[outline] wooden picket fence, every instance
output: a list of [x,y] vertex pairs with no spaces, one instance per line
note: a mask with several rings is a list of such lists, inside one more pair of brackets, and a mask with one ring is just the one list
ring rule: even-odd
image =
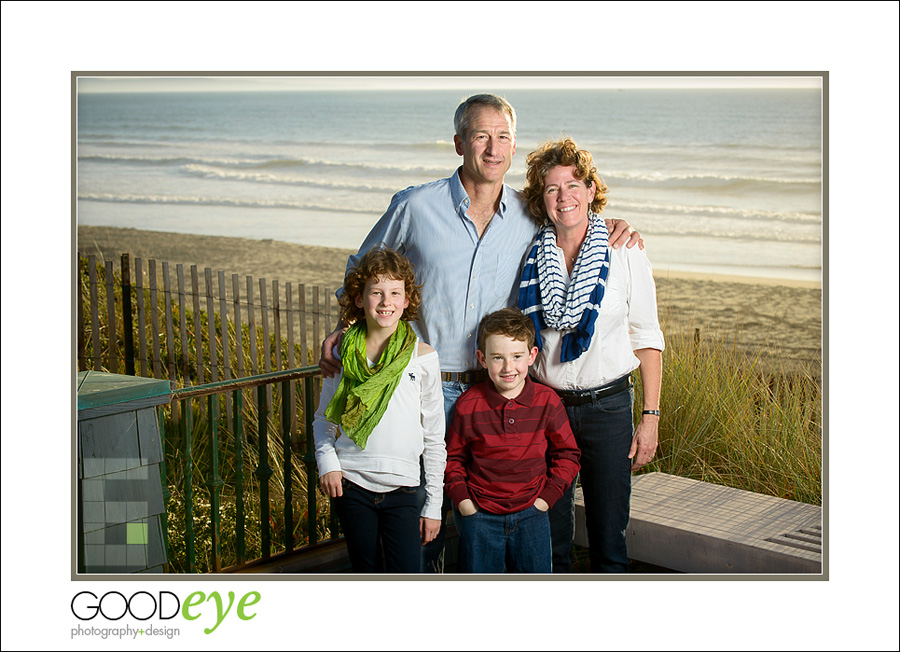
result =
[[171,380],[175,388],[192,386],[317,364],[323,338],[331,332],[338,319],[338,304],[332,289],[246,276],[190,266],[147,260],[122,253],[117,267],[111,259],[98,259],[96,254],[78,256],[77,311],[77,355],[79,371],[92,370]]

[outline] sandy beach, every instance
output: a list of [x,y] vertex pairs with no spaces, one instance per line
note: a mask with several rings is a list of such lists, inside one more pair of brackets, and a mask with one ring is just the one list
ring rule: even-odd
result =
[[[819,283],[801,281],[669,272],[656,275],[659,311],[667,335],[679,330],[700,331],[701,336],[735,342],[750,355],[756,355],[784,371],[807,369],[818,375],[822,349],[822,289]],[[114,260],[126,252],[146,260],[166,261],[173,265],[178,263],[273,280],[326,287],[333,290],[341,283],[349,250],[309,246],[276,241],[192,235],[107,227],[78,226],[77,251],[84,255],[95,254]],[[646,243],[652,262],[652,238]]]

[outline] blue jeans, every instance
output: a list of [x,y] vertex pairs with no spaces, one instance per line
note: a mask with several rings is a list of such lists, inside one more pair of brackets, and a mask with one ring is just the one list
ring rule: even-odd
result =
[[[581,454],[581,484],[584,498],[591,570],[595,573],[608,573],[627,572],[628,560],[625,534],[630,514],[631,474],[628,456],[633,436],[633,388],[591,403],[565,408]],[[565,496],[553,506],[563,515],[571,514],[572,531],[574,532],[574,510],[566,511]]]
[[572,573],[573,563],[572,557],[575,529],[574,492],[577,481],[577,476],[561,498],[556,501],[549,511],[549,517],[552,547],[552,573]]
[[343,496],[334,499],[334,504],[345,538],[354,572],[363,573],[383,572],[400,573],[414,573],[419,571],[420,551],[419,513],[416,487],[402,487],[387,493],[372,492],[343,478],[342,483]]
[[[439,532],[435,539],[421,547],[421,563],[420,572],[427,573],[442,573],[444,568],[444,551],[447,515],[451,507],[451,501],[445,493],[443,501],[441,516],[441,524]],[[448,431],[453,417],[456,400],[472,385],[465,383],[442,381],[444,401],[446,427]],[[419,490],[419,508],[421,509],[425,502],[426,497],[423,467],[421,474],[421,480]],[[459,552],[460,558],[463,554],[461,548]]]
[[474,573],[502,573],[506,570],[511,573],[551,573],[550,527],[548,513],[531,506],[519,512],[504,515],[494,514],[480,510],[470,516],[462,516],[454,507],[454,521],[460,534],[460,549],[465,551],[465,566],[460,566],[460,571]]

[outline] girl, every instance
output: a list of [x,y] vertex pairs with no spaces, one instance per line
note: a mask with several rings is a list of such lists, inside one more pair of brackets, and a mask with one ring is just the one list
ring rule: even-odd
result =
[[[432,347],[419,340],[407,322],[415,319],[422,295],[408,259],[389,249],[374,249],[365,254],[346,276],[340,301],[343,323],[352,323],[335,350],[344,364],[340,375],[325,379],[314,424],[316,455],[322,491],[332,498],[344,534],[354,572],[418,572],[420,568],[420,545],[435,539],[440,526],[443,477],[446,455],[444,440],[445,423],[438,356]],[[417,498],[421,457],[424,461],[426,500],[420,511]]]

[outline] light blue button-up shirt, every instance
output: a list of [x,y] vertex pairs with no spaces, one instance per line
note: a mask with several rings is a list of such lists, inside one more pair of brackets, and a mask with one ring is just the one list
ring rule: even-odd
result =
[[476,356],[478,324],[483,317],[493,311],[516,305],[519,279],[524,259],[537,232],[537,226],[517,191],[504,185],[498,210],[479,239],[475,223],[466,215],[470,200],[460,180],[458,169],[451,177],[403,190],[394,196],[388,209],[366,238],[357,255],[349,257],[348,267],[355,265],[361,255],[380,242],[409,258],[414,267],[417,283],[424,285],[422,302],[414,328],[422,339],[437,350],[442,371],[461,372],[480,369]]

